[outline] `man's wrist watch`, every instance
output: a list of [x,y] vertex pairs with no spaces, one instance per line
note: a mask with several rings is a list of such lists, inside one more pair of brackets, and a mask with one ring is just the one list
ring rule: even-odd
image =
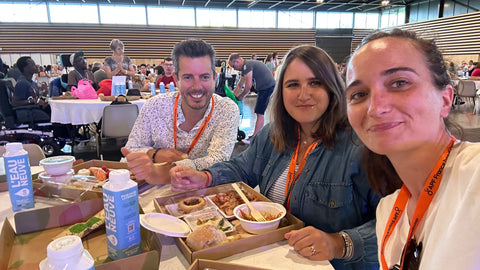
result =
[[152,162],[155,163],[156,163],[155,160],[155,158],[159,150],[160,150],[162,149],[159,148],[155,149],[155,150],[152,156]]

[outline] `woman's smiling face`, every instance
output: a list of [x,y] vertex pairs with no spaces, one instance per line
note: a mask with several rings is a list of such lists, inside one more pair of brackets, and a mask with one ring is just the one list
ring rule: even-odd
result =
[[447,117],[450,110],[452,95],[452,88],[448,86],[440,91],[433,83],[431,73],[428,67],[426,58],[411,40],[403,38],[388,37],[378,39],[368,43],[355,53],[348,67],[347,74],[347,112],[350,123],[365,145],[373,151],[379,154],[387,154],[393,151],[409,150],[413,147],[419,147],[423,144],[436,140],[445,129],[443,118]]
[[285,108],[289,115],[297,121],[301,125],[304,130],[312,130],[318,123],[318,121],[328,108],[329,102],[329,97],[326,87],[321,82],[319,78],[316,78],[312,71],[303,61],[296,57],[288,66],[285,71],[283,83],[283,100]]

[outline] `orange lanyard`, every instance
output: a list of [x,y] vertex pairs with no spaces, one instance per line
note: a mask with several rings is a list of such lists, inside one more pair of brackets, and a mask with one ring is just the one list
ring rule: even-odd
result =
[[[433,169],[428,177],[415,209],[409,231],[408,237],[404,249],[408,246],[413,235],[430,204],[440,185],[443,174],[443,170],[452,147],[456,139],[452,135],[452,139]],[[405,209],[407,203],[410,196],[410,192],[404,184],[399,193],[387,222],[384,234],[382,238],[381,247],[380,251],[382,267],[384,270],[388,270],[388,268],[385,257],[385,246]],[[403,252],[400,265],[400,269],[403,269],[403,266],[406,252]]]
[[[214,107],[214,99],[212,95],[211,102],[211,109],[207,117],[203,122],[188,149],[186,153],[187,155],[191,151],[200,138],[207,126],[211,118]],[[176,150],[177,148],[177,110],[180,94],[178,94],[175,100],[175,102],[173,112],[173,128],[174,146]]]
[[300,128],[298,127],[299,140],[297,144],[296,149],[292,156],[289,166],[287,177],[287,181],[285,189],[285,194],[287,199],[285,204],[287,211],[290,211],[290,198],[293,187],[301,174],[302,171],[307,159],[311,152],[315,149],[317,145],[320,140],[317,140],[310,145],[305,153],[297,171],[295,174],[295,169],[301,142],[300,141]]

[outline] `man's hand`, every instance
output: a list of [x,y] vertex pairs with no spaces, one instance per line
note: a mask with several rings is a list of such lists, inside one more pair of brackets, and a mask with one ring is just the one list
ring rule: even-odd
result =
[[337,233],[326,233],[311,226],[310,226],[297,230],[293,230],[285,234],[285,238],[288,239],[288,244],[294,248],[299,254],[311,260],[319,261],[324,260],[331,260],[335,258],[340,258],[343,254],[344,242],[342,237]]
[[236,96],[236,98],[238,101],[242,101],[245,97],[244,95],[238,95],[240,96]]
[[[155,156],[155,163],[160,163],[164,162],[171,163],[188,158],[188,155],[175,149],[162,149],[158,150]],[[153,149],[154,150],[149,150],[148,153],[149,156],[153,156],[153,153],[156,151]]]
[[41,108],[45,109],[48,105],[48,103],[44,100],[40,98],[38,100],[38,104]]
[[150,157],[146,153],[142,152],[130,152],[127,148],[123,147],[121,150],[122,154],[126,157],[129,170],[134,174],[137,180],[146,180],[150,184],[166,184],[170,183],[170,178],[169,171],[172,167],[171,163],[163,166],[155,166],[152,161]]
[[[207,176],[204,172],[195,170],[187,167],[181,166],[177,166],[170,169],[171,183],[171,190],[175,192],[179,191],[195,189],[202,188],[206,186],[208,180]],[[213,177],[210,175],[210,180]],[[210,172],[205,172],[208,174]]]

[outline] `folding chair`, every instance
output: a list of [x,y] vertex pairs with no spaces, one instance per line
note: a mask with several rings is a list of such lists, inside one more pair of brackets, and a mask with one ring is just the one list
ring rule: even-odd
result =
[[106,106],[103,111],[102,124],[99,132],[97,132],[97,140],[96,138],[97,146],[97,156],[101,157],[100,156],[101,152],[101,147],[102,143],[101,141],[102,137],[111,138],[127,138],[132,130],[134,124],[139,113],[138,106],[134,104],[117,104]]
[[474,81],[459,80],[458,84],[456,87],[456,92],[457,96],[461,99],[466,97],[469,103],[472,102],[473,106],[473,108],[475,108],[475,104],[476,92],[477,91],[476,86]]

